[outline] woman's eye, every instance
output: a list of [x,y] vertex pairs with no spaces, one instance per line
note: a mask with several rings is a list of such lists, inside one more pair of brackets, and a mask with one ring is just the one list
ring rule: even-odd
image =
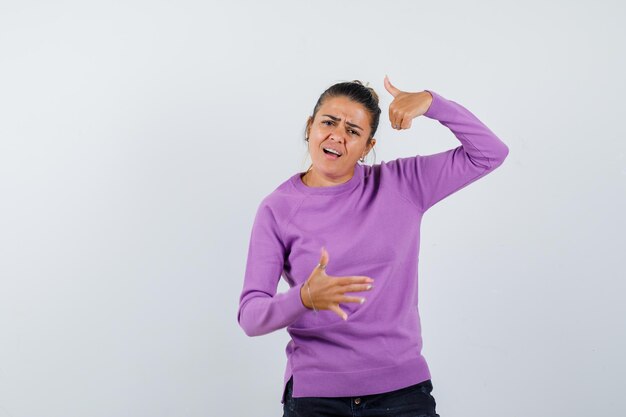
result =
[[[333,121],[329,120],[325,120],[321,121],[322,124],[326,124],[327,126],[329,125],[333,125],[334,123]],[[360,136],[360,135],[356,130],[350,129],[349,132],[353,135],[355,135]]]

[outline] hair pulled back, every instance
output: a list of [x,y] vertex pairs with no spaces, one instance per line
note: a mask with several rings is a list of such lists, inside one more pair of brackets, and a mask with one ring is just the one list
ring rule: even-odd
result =
[[313,121],[319,109],[327,99],[337,97],[345,97],[353,101],[362,105],[370,115],[370,125],[371,131],[366,143],[369,145],[377,130],[379,123],[381,112],[379,105],[379,97],[373,88],[363,84],[360,80],[354,80],[352,81],[336,83],[328,88],[321,94],[316,103],[311,118]]
[[313,110],[312,118],[314,118],[322,104],[329,98],[339,97],[341,96],[346,97],[355,102],[363,105],[370,115],[370,123],[371,131],[369,139],[373,138],[378,127],[381,111],[379,104],[379,97],[372,87],[365,85],[359,80],[355,80],[350,82],[341,82],[333,85],[323,92],[320,96]]

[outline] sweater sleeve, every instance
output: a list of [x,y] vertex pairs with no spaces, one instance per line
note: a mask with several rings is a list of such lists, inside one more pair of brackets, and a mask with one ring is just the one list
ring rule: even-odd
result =
[[508,147],[485,125],[465,107],[430,90],[425,90],[432,94],[433,99],[429,108],[423,116],[437,120],[443,125],[449,128],[461,143],[458,147],[434,154],[401,158],[385,163],[387,170],[399,187],[400,194],[411,201],[423,212],[441,200],[489,173],[502,164],[509,151]]
[[309,310],[302,302],[300,295],[300,288],[304,283],[296,285],[283,293],[276,294],[278,282],[282,274],[284,263],[284,246],[281,240],[281,234],[275,217],[270,207],[264,200],[258,208],[253,225],[248,249],[248,253],[243,286],[239,301],[239,306],[237,319],[239,324],[248,336],[257,336],[269,333],[287,326],[296,320],[304,313]]

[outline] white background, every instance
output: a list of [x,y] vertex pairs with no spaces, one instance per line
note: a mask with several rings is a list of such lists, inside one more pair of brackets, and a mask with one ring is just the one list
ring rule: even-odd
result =
[[409,131],[392,131],[386,113],[391,99],[382,86],[384,75],[405,92],[431,89],[471,110],[511,148],[507,160],[495,172],[438,203],[424,217],[420,258],[420,299],[425,355],[431,369],[437,410],[442,417],[626,415],[623,394],[626,346],[624,289],[626,178],[624,5],[617,1],[482,1],[478,2],[356,1],[209,2],[205,1],[0,1],[0,417],[223,416],[278,416],[288,334],[283,330],[249,339],[235,321],[253,217],[260,200],[290,176],[309,167],[303,127],[320,93],[334,82],[360,79],[378,90],[383,111],[375,150],[366,163],[447,150],[460,144],[449,130],[432,119],[418,118]]

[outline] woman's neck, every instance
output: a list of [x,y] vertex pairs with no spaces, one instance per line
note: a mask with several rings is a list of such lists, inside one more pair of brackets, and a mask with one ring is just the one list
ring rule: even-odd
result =
[[350,180],[350,178],[354,175],[354,171],[350,177],[345,179],[344,181],[335,183],[330,181],[321,181],[313,172],[312,168],[305,172],[302,176],[302,182],[309,187],[320,187],[338,185]]

